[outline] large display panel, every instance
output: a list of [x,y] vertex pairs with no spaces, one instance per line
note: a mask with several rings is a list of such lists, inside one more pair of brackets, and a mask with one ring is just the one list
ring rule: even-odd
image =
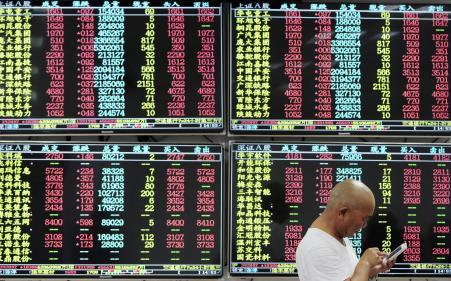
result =
[[296,3],[292,2],[254,2],[232,3],[231,13],[230,74],[230,130],[237,134],[306,134],[424,135],[449,136],[451,129],[449,83],[450,5],[371,4],[327,3]]
[[222,275],[222,201],[223,163],[222,147],[218,145],[145,144],[22,143],[0,143],[0,273],[3,278],[58,277],[116,277],[120,278],[166,276],[217,277]]
[[0,133],[17,134],[52,133],[76,133],[93,134],[118,132],[122,133],[187,132],[219,132],[223,130],[222,28],[222,7],[220,3],[197,2],[131,1],[1,1],[0,12]]
[[310,225],[323,210],[328,200],[331,188],[338,182],[348,179],[356,179],[364,182],[373,190],[376,200],[375,214],[363,231],[357,232],[351,240],[358,256],[368,247],[376,247],[389,253],[405,240],[409,247],[398,259],[391,271],[378,276],[451,276],[450,192],[451,156],[451,144],[397,144],[375,143],[371,144],[353,143],[338,144],[330,143],[301,144],[289,143],[231,143],[230,162],[231,201],[230,234],[230,273],[240,275],[292,275],[296,274],[295,253],[297,246]]

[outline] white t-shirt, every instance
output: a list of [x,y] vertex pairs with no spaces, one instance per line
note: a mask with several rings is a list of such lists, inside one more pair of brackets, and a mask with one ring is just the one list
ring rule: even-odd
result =
[[298,245],[296,253],[296,263],[299,277],[301,281],[342,281],[347,278],[351,277],[358,262],[357,256],[348,238],[344,238],[346,246],[343,245],[333,237],[327,233],[317,228],[309,228],[306,234]]

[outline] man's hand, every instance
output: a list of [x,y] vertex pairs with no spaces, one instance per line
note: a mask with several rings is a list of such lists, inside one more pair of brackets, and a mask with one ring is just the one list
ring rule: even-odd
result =
[[384,272],[392,268],[393,266],[396,262],[396,258],[392,259],[388,259],[390,260],[384,259],[383,258],[384,270],[385,268]]
[[387,256],[386,253],[383,253],[382,258],[382,262],[373,266],[370,271],[370,276],[371,278],[375,277],[378,273],[385,272],[392,268],[395,263],[396,263],[396,258],[388,260],[385,257]]
[[372,248],[368,248],[363,254],[360,260],[361,261],[367,262],[370,267],[371,268],[372,268],[378,265],[382,265],[383,261],[383,257],[384,258],[386,254],[384,252],[378,251],[380,250],[376,247]]
[[382,252],[377,248],[368,248],[363,254],[358,263],[356,267],[352,276],[345,280],[354,281],[367,281],[369,277],[375,275],[379,272],[381,272],[377,270],[382,270],[383,264],[383,259],[386,254]]

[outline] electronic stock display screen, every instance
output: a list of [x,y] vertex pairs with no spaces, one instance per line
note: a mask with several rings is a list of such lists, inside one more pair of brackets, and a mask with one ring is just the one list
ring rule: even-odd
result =
[[221,132],[223,127],[222,52],[222,3],[197,2],[153,1],[2,1],[0,3],[0,132],[11,134],[34,134],[55,133],[74,134],[175,132],[201,132],[206,133]]
[[4,278],[57,277],[110,277],[120,278],[166,276],[218,277],[222,275],[222,242],[223,238],[222,211],[223,156],[221,145],[142,144],[30,143],[2,143],[0,145],[0,275]]
[[354,134],[419,135],[449,136],[451,129],[449,84],[450,32],[449,24],[451,5],[371,4],[331,3],[260,2],[233,2],[230,14],[230,84],[230,131],[236,134],[293,134],[350,135]]
[[230,273],[237,275],[296,275],[295,252],[298,244],[311,224],[323,210],[328,200],[330,191],[335,184],[347,179],[355,179],[366,183],[373,191],[376,201],[375,215],[368,221],[368,226],[350,238],[358,258],[367,247],[376,247],[388,253],[405,241],[409,248],[397,258],[397,263],[389,272],[378,276],[451,276],[451,219],[450,197],[451,183],[451,145],[425,144],[350,143],[346,144],[328,143],[303,144],[289,143],[232,143],[230,150],[231,213],[230,220]]

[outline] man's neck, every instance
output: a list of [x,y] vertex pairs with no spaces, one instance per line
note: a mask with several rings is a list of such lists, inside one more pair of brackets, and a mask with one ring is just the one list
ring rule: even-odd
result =
[[315,220],[312,224],[311,227],[319,229],[327,233],[333,237],[339,242],[343,245],[345,245],[344,239],[340,236],[338,232],[334,226],[331,222],[333,222],[334,221],[326,216],[328,215],[323,214]]

